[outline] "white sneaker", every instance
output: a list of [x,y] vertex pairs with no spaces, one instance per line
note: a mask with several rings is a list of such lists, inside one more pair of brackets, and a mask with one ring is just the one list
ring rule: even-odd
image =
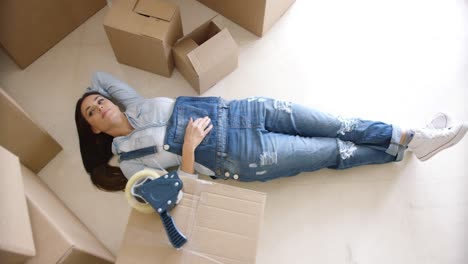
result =
[[425,128],[414,130],[415,134],[408,146],[410,150],[412,150],[416,157],[422,161],[427,160],[439,152],[454,145],[460,141],[464,136],[468,130],[468,125],[463,123],[458,123],[450,127],[441,129],[433,129]]
[[442,112],[439,112],[432,118],[431,122],[426,125],[426,128],[433,129],[441,129],[446,128],[451,126],[453,122],[452,118],[447,114]]

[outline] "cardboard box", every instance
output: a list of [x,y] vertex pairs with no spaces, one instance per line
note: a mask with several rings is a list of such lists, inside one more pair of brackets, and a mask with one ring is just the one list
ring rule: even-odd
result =
[[32,258],[28,260],[27,264],[45,263],[74,264],[85,263],[90,264],[107,263],[112,263],[116,260],[111,253],[103,246],[79,220],[74,214],[69,211],[66,207],[36,175],[26,167],[22,166],[21,171],[23,175],[24,186],[24,190],[27,200],[36,250],[36,255]]
[[30,0],[26,1],[10,0],[2,0],[0,6],[0,43],[13,60],[17,63],[20,68],[24,69],[90,17],[106,5],[106,0]]
[[181,18],[179,9],[177,5],[161,0],[120,0],[114,2],[105,19],[104,24],[105,30],[118,62],[168,77],[171,76],[174,66],[171,49],[176,40],[183,36]]
[[228,18],[261,38],[285,12],[293,4],[295,0],[197,0],[217,12]]
[[167,264],[180,263],[202,263],[210,264],[229,263],[233,264],[248,263],[255,263],[260,228],[262,224],[267,194],[221,184],[183,177],[184,187],[183,186],[184,195],[181,201],[170,213],[173,217],[176,225],[179,229],[188,239],[187,243],[179,250],[174,249],[168,239],[159,217],[156,213],[152,214],[142,214],[134,210],[131,213],[122,244],[117,257],[117,264],[130,264],[163,263]]
[[199,94],[203,93],[220,80],[236,69],[238,65],[238,48],[236,43],[230,34],[227,28],[224,27],[214,18],[199,27],[176,43],[173,49],[173,54],[176,66],[181,73]]
[[16,156],[4,148],[0,146],[0,186],[2,186],[2,190],[0,193],[0,210],[1,214],[0,227],[0,263],[9,263],[7,264],[23,263],[29,258],[36,254],[28,211],[23,186],[23,182],[19,160]]
[[45,131],[36,123],[32,119],[1,87],[0,90],[0,123],[3,124],[2,129],[0,129],[0,144],[14,154],[19,157],[21,163],[37,173],[52,159],[62,150],[61,146]]

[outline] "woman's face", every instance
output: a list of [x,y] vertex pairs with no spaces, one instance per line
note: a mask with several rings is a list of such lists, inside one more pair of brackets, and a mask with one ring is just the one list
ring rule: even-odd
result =
[[86,97],[83,101],[81,105],[81,112],[86,121],[89,123],[94,133],[98,134],[99,133],[103,132],[105,133],[117,125],[120,120],[121,111],[113,102],[98,94],[93,94]]

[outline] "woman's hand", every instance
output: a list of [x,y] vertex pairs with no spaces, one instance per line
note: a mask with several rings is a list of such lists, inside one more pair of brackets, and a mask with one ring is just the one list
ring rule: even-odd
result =
[[181,170],[187,173],[191,174],[195,174],[194,165],[195,159],[194,152],[195,150],[208,133],[210,132],[213,126],[209,117],[205,117],[203,118],[199,118],[194,121],[191,117],[185,131],[183,148],[182,151],[182,159]]
[[203,118],[199,118],[194,121],[191,117],[185,130],[184,143],[184,149],[194,151],[202,141],[208,133],[212,130],[213,126],[209,117],[205,117]]

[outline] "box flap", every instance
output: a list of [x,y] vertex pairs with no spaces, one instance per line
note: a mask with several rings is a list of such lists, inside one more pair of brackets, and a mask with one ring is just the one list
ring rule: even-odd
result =
[[207,72],[222,61],[226,55],[223,54],[231,54],[232,52],[237,50],[237,45],[230,34],[227,28],[225,28],[210,39],[205,42],[199,47],[194,50],[187,55],[195,70],[199,76],[200,76]]
[[36,248],[36,255],[26,263],[55,263],[70,249],[71,245],[69,241],[61,235],[60,231],[50,221],[49,216],[32,200],[29,198],[27,199],[32,229],[34,233],[34,240]]
[[1,214],[0,235],[0,262],[6,263],[4,258],[2,252],[7,252],[19,254],[25,256],[35,256],[35,248],[28,210],[24,193],[23,181],[21,173],[21,169],[18,157],[13,154],[0,145],[0,186],[2,186],[2,190],[0,193],[0,210]]
[[[37,173],[62,150],[61,146],[44,130],[36,123],[30,117],[1,87],[0,89],[0,122],[7,125],[0,128],[0,144],[18,157],[21,163],[25,165],[32,170]],[[22,135],[22,138],[26,138],[29,140],[18,140],[18,135]]]
[[162,22],[156,18],[150,17],[145,20],[140,30],[140,34],[146,36],[154,38],[162,42],[162,40],[166,39],[166,36],[168,32],[169,26],[169,24],[165,22]]
[[198,80],[199,80],[198,76],[193,67],[187,56],[189,52],[198,47],[198,45],[193,39],[189,38],[185,38],[178,42],[173,48],[173,53],[174,61],[175,65],[179,71],[192,86],[195,90],[199,90]]
[[[210,38],[220,31],[221,31],[222,28],[218,28],[216,24],[211,20],[208,20],[195,29],[184,37],[185,38],[190,38],[200,45],[208,39]],[[212,35],[209,35],[210,31],[212,31]],[[213,19],[218,16],[215,16],[211,19]]]
[[181,177],[184,183],[183,191],[184,195],[180,203],[170,213],[174,219],[176,226],[188,239],[187,243],[179,250],[174,249],[169,242],[158,214],[142,214],[134,210],[130,214],[129,220],[117,259],[117,264],[175,263],[225,263],[240,264],[255,263],[260,227],[263,221],[263,216],[266,199],[266,194],[254,191],[207,181]]
[[106,27],[117,29],[135,34],[139,34],[140,29],[143,22],[147,18],[129,10],[130,7],[125,6],[126,1],[116,1],[113,5],[109,10],[104,20],[103,25]]
[[160,19],[167,21],[171,20],[177,8],[177,6],[172,3],[160,0],[138,0],[135,5],[133,11],[137,13],[142,15]]
[[[176,39],[182,37],[182,27],[180,17],[180,13],[176,5],[159,0],[152,1],[150,0],[135,0],[131,1],[117,1],[110,9],[104,20],[104,27],[111,28],[127,32],[131,34],[150,37],[155,39],[155,41],[164,42],[168,41],[169,45],[173,45]],[[131,43],[138,43],[143,40],[130,37],[129,39],[133,39]],[[106,32],[109,36],[107,29]]]
[[232,52],[224,54],[225,55],[224,59],[219,64],[215,66],[208,72],[199,77],[200,88],[199,90],[200,94],[205,92],[236,69],[238,66],[238,51],[232,51]]
[[179,67],[186,67],[190,69],[190,72],[192,72],[196,75],[194,68],[193,69],[192,64],[188,58],[187,55],[189,53],[198,47],[199,47],[197,43],[193,40],[190,38],[185,38],[177,43],[173,48],[173,52],[174,56],[177,56],[181,61],[183,65],[176,65]]
[[[114,257],[96,238],[88,229],[63,203],[49,188],[40,178],[25,167],[21,165],[21,170],[23,178],[25,194],[28,200],[30,215],[31,213],[31,221],[38,254],[37,258],[41,259],[46,257],[57,256],[62,256],[70,246],[110,262],[114,262]],[[57,257],[54,262],[46,261],[39,263],[56,263]],[[66,250],[63,249],[66,245]]]

